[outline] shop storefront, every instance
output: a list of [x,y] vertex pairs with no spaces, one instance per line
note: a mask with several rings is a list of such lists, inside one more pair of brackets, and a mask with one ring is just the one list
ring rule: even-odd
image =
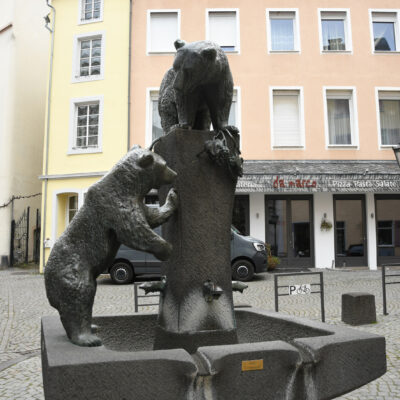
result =
[[239,230],[270,243],[272,253],[280,258],[282,268],[315,267],[319,268],[351,266],[358,267],[367,266],[372,269],[385,262],[400,262],[400,170],[396,162],[382,161],[245,161],[244,175],[238,183],[233,223],[240,224]]

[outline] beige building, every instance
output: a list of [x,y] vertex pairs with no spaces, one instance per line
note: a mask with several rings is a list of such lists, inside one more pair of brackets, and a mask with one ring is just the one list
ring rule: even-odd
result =
[[291,1],[265,0],[250,2],[241,0],[201,1],[192,2],[184,1],[138,0],[133,2],[131,32],[131,67],[130,142],[147,146],[162,133],[157,108],[159,85],[166,70],[172,65],[174,54],[173,41],[177,38],[192,41],[208,39],[218,42],[227,52],[235,84],[234,102],[230,121],[241,129],[241,148],[245,163],[245,173],[238,185],[234,223],[243,231],[271,244],[272,252],[282,259],[281,267],[314,267],[369,266],[372,270],[385,261],[400,261],[400,170],[395,161],[391,146],[400,142],[400,6],[398,0],[333,1],[325,0],[295,0]]
[[[39,233],[39,213],[41,202],[41,184],[38,178],[41,172],[45,110],[45,101],[47,77],[49,35],[45,29],[43,17],[48,13],[44,0],[0,0],[0,52],[1,56],[0,67],[0,265],[5,266],[10,264],[10,256],[13,256],[15,262],[23,262],[38,257]],[[11,244],[11,223],[15,220],[14,239]],[[28,206],[30,217],[26,218]]]

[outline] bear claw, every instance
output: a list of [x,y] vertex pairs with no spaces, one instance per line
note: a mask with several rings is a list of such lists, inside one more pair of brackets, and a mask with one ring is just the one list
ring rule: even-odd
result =
[[71,338],[71,341],[75,344],[79,346],[92,347],[101,346],[102,342],[99,337],[93,334],[88,333],[90,334],[84,333],[86,334],[81,334],[76,337]]

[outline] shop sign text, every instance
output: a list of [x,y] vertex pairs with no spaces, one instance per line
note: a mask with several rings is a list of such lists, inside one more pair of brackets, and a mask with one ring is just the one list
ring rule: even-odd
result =
[[318,183],[314,180],[306,179],[297,179],[293,180],[285,181],[285,179],[279,179],[278,175],[275,180],[273,182],[273,187],[276,188],[316,188]]

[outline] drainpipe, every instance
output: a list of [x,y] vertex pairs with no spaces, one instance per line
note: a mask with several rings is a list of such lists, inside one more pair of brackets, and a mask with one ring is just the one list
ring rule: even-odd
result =
[[51,12],[45,17],[44,16],[46,22],[45,27],[51,34],[51,49],[50,58],[49,81],[48,87],[47,106],[47,123],[45,135],[45,154],[44,185],[45,185],[44,190],[43,215],[42,243],[42,256],[43,270],[45,266],[45,252],[46,230],[47,199],[48,179],[49,146],[50,119],[51,101],[52,79],[53,68],[54,48],[55,21],[56,15],[56,11],[54,7],[48,2],[51,0],[46,0],[46,4],[52,11],[52,26],[53,27],[49,28],[50,19],[49,16]]
[[131,146],[130,139],[130,129],[131,117],[130,119],[131,111],[131,63],[132,41],[132,6],[133,8],[132,0],[130,0],[129,26],[129,49],[128,72],[128,129],[127,146],[127,150],[129,151]]

